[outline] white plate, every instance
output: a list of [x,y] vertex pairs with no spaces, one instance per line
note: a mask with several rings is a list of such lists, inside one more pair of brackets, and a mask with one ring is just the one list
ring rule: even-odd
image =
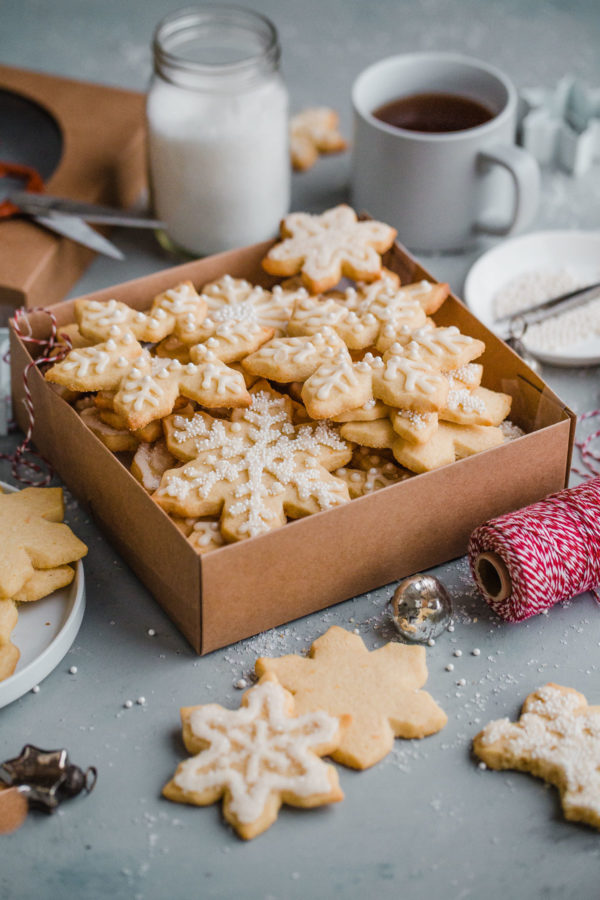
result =
[[[528,272],[566,269],[585,283],[600,281],[600,232],[570,231],[547,231],[528,234],[504,242],[483,254],[471,268],[465,281],[464,294],[465,302],[484,324],[494,331],[493,299],[496,293],[511,280]],[[528,348],[540,361],[559,366],[576,366],[595,365],[600,363],[600,335],[593,335],[585,341],[549,351],[541,351]]]
[[[81,625],[85,607],[85,590],[83,565],[80,559],[76,565],[76,573],[72,584],[38,601],[20,604],[18,623],[10,638],[20,651],[21,655],[14,674],[0,683],[0,709],[22,696],[43,680],[61,661],[73,643]],[[6,491],[16,491],[13,486],[0,482],[2,489]]]

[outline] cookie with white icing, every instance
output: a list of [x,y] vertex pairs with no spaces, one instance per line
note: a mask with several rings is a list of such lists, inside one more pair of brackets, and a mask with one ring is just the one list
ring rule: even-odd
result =
[[349,720],[318,711],[296,716],[293,696],[282,687],[274,676],[266,676],[244,694],[239,710],[230,710],[214,703],[181,709],[183,740],[187,751],[194,756],[179,764],[174,775],[162,791],[169,800],[200,806],[210,805],[223,798],[223,815],[242,839],[253,839],[275,823],[281,804],[310,808],[343,800],[336,769],[320,758],[331,753],[339,744],[341,734]]
[[100,342],[130,333],[138,340],[152,343],[160,341],[174,330],[175,317],[160,307],[149,313],[138,311],[124,303],[111,298],[107,301],[98,301],[86,299],[80,299],[75,302],[75,314],[81,334],[85,337],[96,342]]
[[207,301],[198,294],[192,282],[188,280],[164,291],[154,298],[151,309],[151,315],[155,316],[159,315],[159,311],[173,318],[174,324],[172,331],[179,340],[183,342],[183,336],[199,327],[205,319],[208,309]]
[[545,780],[559,789],[564,816],[569,820],[582,822],[600,829],[600,775],[598,767],[600,756],[600,706],[589,706],[585,696],[573,689],[549,683],[526,697],[519,720],[514,723],[505,718],[490,722],[475,738],[473,744],[474,753],[490,768],[499,770],[514,769],[530,773]]
[[125,373],[129,370],[133,360],[142,355],[143,347],[129,332],[95,345],[71,350],[63,360],[53,365],[45,374],[45,380],[62,385],[74,391],[88,392],[89,391],[116,390]]
[[[227,274],[216,281],[204,286],[201,297],[207,308],[207,315],[199,326],[182,329],[177,333],[180,339],[189,345],[200,345],[214,353],[220,359],[226,362],[236,362],[255,350],[275,335],[283,334],[296,300],[305,294],[305,290],[285,291],[280,286],[269,290],[242,279],[236,279]],[[193,346],[190,351],[191,361],[198,361],[197,354],[204,351]]]
[[382,278],[372,283],[360,283],[341,292],[333,291],[320,297],[306,297],[297,301],[287,329],[290,335],[313,334],[325,326],[331,327],[339,334],[350,349],[363,349],[379,344],[385,349],[392,343],[399,330],[404,327],[416,329],[425,324],[429,314],[439,308],[449,293],[448,285],[423,281],[400,287],[385,273]]
[[358,221],[356,214],[349,206],[342,204],[319,215],[304,213],[292,213],[282,220],[280,231],[282,240],[272,247],[262,262],[263,268],[272,275],[286,277],[300,273],[304,284],[312,294],[320,293],[335,286],[344,275],[358,281],[373,281],[381,275],[382,269],[381,255],[391,247],[396,235],[396,229],[375,220]]
[[311,107],[303,110],[292,117],[290,121],[290,153],[293,168],[298,171],[305,171],[313,166],[321,154],[339,153],[347,149],[347,143],[339,131],[339,117],[336,111],[327,107]]
[[246,406],[251,402],[244,379],[240,372],[231,369],[207,351],[200,364],[181,365],[178,360],[155,357],[146,354],[136,361],[121,381],[114,399],[114,410],[122,416],[130,429],[138,429],[152,421],[170,414],[180,394],[208,408]]
[[285,524],[287,517],[296,518],[314,513],[348,502],[350,498],[345,483],[329,473],[349,461],[352,448],[328,425],[293,425],[293,400],[274,391],[264,382],[260,382],[251,390],[252,404],[248,409],[234,411],[231,421],[218,420],[201,411],[190,417],[176,415],[166,420],[165,431],[170,453],[186,462],[184,466],[165,472],[154,498],[168,513],[183,517],[216,516],[220,518],[221,532],[227,541],[241,540],[268,532]]

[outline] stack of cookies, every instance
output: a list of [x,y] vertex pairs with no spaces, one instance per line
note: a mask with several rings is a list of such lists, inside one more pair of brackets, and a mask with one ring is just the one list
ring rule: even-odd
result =
[[481,341],[460,332],[455,326],[438,327],[431,317],[448,296],[448,286],[425,281],[401,286],[398,276],[382,267],[381,256],[394,242],[396,231],[379,221],[359,221],[351,208],[342,205],[319,215],[293,213],[282,221],[281,238],[263,259],[264,270],[281,281],[270,290],[227,274],[201,288],[185,281],[149,300],[148,311],[140,313],[115,299],[103,303],[83,299],[75,302],[76,323],[63,329],[73,349],[44,376],[77,410],[93,433],[126,464],[199,553],[283,526],[286,521],[327,509],[404,479],[500,444],[506,439],[500,426],[509,414],[511,397],[482,387],[483,367],[476,362],[486,348]]

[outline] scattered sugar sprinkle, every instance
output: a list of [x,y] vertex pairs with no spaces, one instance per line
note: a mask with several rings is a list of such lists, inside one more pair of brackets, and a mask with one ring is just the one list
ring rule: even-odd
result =
[[482,771],[487,769],[487,766],[485,762],[481,761],[478,764],[478,768]]
[[446,671],[451,672],[454,670],[454,665],[451,663],[450,663],[445,666]]
[[34,685],[31,690],[32,693],[36,694],[40,692],[40,686],[38,685]]
[[435,646],[435,642],[436,643],[434,638],[429,638],[427,642],[428,646],[432,647]]
[[156,632],[155,629],[151,628],[148,628],[147,631],[147,635],[151,637],[152,637],[156,636]]
[[244,679],[243,677],[239,679],[234,683],[234,687],[239,690],[242,690],[248,687],[248,682],[245,677]]
[[77,666],[73,665],[69,668],[69,674],[73,674],[71,675],[77,674],[78,671]]
[[462,650],[458,649],[456,649],[453,651],[453,655],[458,658],[462,656]]
[[478,648],[474,648],[471,652],[473,656],[480,656],[481,652],[482,651]]
[[133,707],[133,701],[129,699],[123,703],[123,707],[127,709],[129,709]]
[[136,703],[141,706],[142,706],[146,704],[146,698],[143,696],[141,696],[137,698]]

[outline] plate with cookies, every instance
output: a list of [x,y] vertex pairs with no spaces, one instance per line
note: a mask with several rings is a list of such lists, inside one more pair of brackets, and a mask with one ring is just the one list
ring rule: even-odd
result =
[[61,661],[73,643],[81,625],[85,607],[85,585],[82,559],[88,549],[64,522],[64,501],[62,488],[45,488],[31,487],[20,490],[0,481],[0,536],[6,551],[0,563],[0,707],[6,706],[37,686]]

